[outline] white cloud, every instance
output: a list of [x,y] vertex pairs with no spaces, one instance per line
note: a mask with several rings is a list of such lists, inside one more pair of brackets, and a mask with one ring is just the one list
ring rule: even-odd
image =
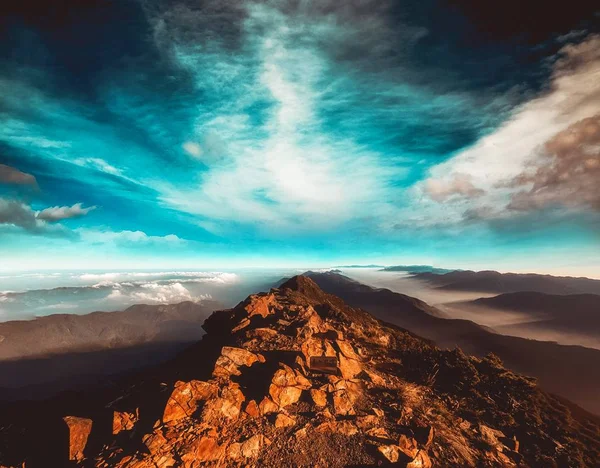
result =
[[40,211],[36,215],[37,218],[45,221],[52,222],[84,216],[95,209],[96,209],[96,206],[92,206],[85,208],[83,207],[82,203],[77,203],[71,206],[66,206],[58,207],[60,206],[50,207]]
[[149,235],[142,231],[132,231],[128,230],[120,231],[103,230],[83,228],[80,228],[75,230],[82,241],[93,244],[110,244],[127,243],[131,244],[144,243],[153,243],[170,244],[172,245],[185,243],[186,241],[173,234],[162,236],[155,236]]
[[182,146],[183,149],[190,155],[196,158],[201,158],[201,157],[203,153],[202,149],[198,143],[190,141],[186,141]]
[[450,180],[429,179],[426,181],[425,190],[432,199],[438,202],[442,202],[455,196],[470,198],[478,197],[483,195],[484,191],[474,186],[472,178],[469,174],[456,173]]
[[[220,162],[201,175],[201,182],[195,187],[156,183],[152,186],[159,191],[163,202],[179,210],[202,216],[210,221],[199,220],[208,230],[212,226],[220,233],[233,229],[241,223],[249,223],[268,233],[282,230],[291,231],[334,228],[364,215],[384,212],[391,209],[386,194],[391,176],[400,177],[403,170],[391,170],[383,162],[383,155],[368,150],[349,139],[338,139],[320,131],[317,104],[321,104],[323,91],[333,94],[328,76],[328,64],[316,42],[325,30],[338,27],[327,15],[321,20],[288,15],[270,5],[247,4],[247,16],[242,26],[245,46],[242,54],[227,52],[228,60],[224,63],[218,45],[204,39],[202,49],[194,41],[174,40],[172,35],[184,34],[179,27],[187,34],[194,21],[207,21],[189,12],[173,20],[174,11],[167,15],[170,29],[162,22],[158,22],[159,45],[172,49],[174,59],[196,77],[198,87],[208,94],[215,92],[232,94],[232,98],[198,115],[197,140],[212,142]],[[246,109],[263,101],[272,103],[261,126],[252,121]],[[194,157],[197,147],[188,144],[183,148]]]
[[[580,44],[565,46],[560,52],[553,71],[548,91],[521,106],[510,120],[493,133],[446,162],[436,166],[430,171],[429,178],[415,188],[414,196],[421,199],[420,208],[427,211],[434,217],[439,217],[440,210],[427,201],[428,197],[444,204],[443,209],[448,220],[459,221],[465,209],[480,210],[490,207],[500,210],[509,204],[512,196],[517,189],[511,186],[513,180],[518,177],[531,165],[545,158],[544,145],[563,130],[584,119],[594,116],[600,108],[600,36],[592,35]],[[451,192],[457,178],[468,177],[468,183],[486,192],[471,200],[470,206],[465,207],[464,200],[438,196]]]

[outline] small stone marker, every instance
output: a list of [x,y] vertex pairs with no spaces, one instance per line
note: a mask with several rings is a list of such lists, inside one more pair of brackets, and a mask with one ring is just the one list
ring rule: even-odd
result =
[[336,357],[323,356],[310,356],[309,369],[314,372],[318,372],[337,375],[339,372],[338,366],[338,362]]

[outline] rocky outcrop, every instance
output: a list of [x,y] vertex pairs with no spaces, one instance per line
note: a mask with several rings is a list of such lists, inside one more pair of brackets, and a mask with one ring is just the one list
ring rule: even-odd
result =
[[91,433],[93,421],[86,418],[71,416],[67,416],[63,418],[68,427],[69,433],[69,460],[79,462],[85,458],[84,452],[90,433]]
[[[285,466],[375,466],[388,464],[408,468],[502,466],[547,466],[538,463],[566,456],[567,466],[578,457],[585,462],[592,460],[600,441],[585,439],[593,449],[585,453],[574,440],[573,419],[560,418],[546,424],[544,417],[558,418],[550,411],[546,397],[528,380],[504,370],[496,360],[471,358],[458,351],[442,351],[400,329],[381,323],[362,310],[350,308],[336,297],[325,294],[308,278],[298,277],[268,293],[253,295],[235,308],[214,313],[206,322],[207,337],[172,363],[167,370],[181,377],[169,385],[160,380],[153,403],[133,413],[113,411],[113,434],[104,441],[101,451],[84,461],[84,452],[92,421],[70,418],[71,457],[74,461],[103,468],[150,468],[222,466],[280,467]],[[555,458],[538,448],[556,444]],[[146,400],[149,389],[137,393]],[[127,404],[135,403],[135,398],[127,394]],[[519,448],[522,434],[528,442]]]

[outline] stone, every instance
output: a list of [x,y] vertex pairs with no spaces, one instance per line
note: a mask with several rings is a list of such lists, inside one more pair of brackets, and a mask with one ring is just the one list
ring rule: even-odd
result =
[[299,372],[294,370],[288,366],[282,364],[282,368],[277,370],[272,379],[272,382],[269,388],[269,394],[274,402],[281,408],[288,406],[297,402],[301,398],[302,391],[311,387],[310,381]]
[[299,401],[302,393],[302,389],[292,386],[282,387],[277,385],[271,384],[269,388],[269,394],[274,402],[280,407],[283,408],[295,403]]
[[258,405],[255,400],[251,400],[247,405],[245,409],[245,412],[250,416],[254,418],[259,417],[260,415],[260,410]]
[[277,415],[275,422],[275,427],[277,428],[281,428],[290,427],[296,424],[296,420],[293,418],[283,413],[281,413]]
[[230,445],[227,450],[227,456],[230,458],[235,460],[241,458],[242,456],[241,448],[242,444],[237,442]]
[[123,431],[128,431],[134,428],[135,424],[139,418],[139,411],[137,408],[135,412],[136,413],[113,411],[113,418],[112,431],[113,435],[115,435]]
[[213,372],[213,376],[227,378],[233,375],[241,375],[239,368],[241,366],[245,366],[249,367],[258,362],[265,363],[265,358],[261,355],[239,348],[226,346],[222,348],[221,354],[215,363],[215,367]]
[[406,466],[406,468],[432,468],[432,462],[427,454],[424,450],[420,450],[415,458],[410,462]]
[[414,459],[417,455],[419,451],[417,442],[414,438],[410,438],[403,434],[400,435],[398,445],[400,449],[405,455],[411,459]]
[[383,445],[376,448],[384,458],[391,463],[397,463],[399,458],[399,451],[397,446],[393,445]]
[[276,330],[269,328],[264,328],[260,327],[262,328],[256,328],[248,332],[248,336],[252,337],[253,338],[260,338],[265,340],[270,339],[276,336],[277,336],[278,332]]
[[326,406],[327,402],[327,395],[325,391],[318,389],[311,389],[310,392],[311,397],[314,403],[317,407],[322,407]]
[[264,397],[260,404],[259,405],[259,410],[262,415],[265,415],[271,413],[279,411],[279,407],[274,401],[267,397]]
[[341,354],[345,357],[349,359],[359,360],[361,358],[355,353],[354,349],[350,343],[346,341],[342,340],[336,340],[336,344],[340,350]]
[[238,384],[231,382],[221,389],[218,397],[207,401],[202,412],[202,420],[208,424],[217,423],[223,418],[234,420],[239,417],[241,410],[241,404],[245,401],[245,397],[242,392]]
[[242,443],[241,448],[241,453],[243,457],[248,458],[253,458],[257,457],[261,449],[266,443],[266,438],[261,434],[257,434],[248,439]]
[[72,416],[67,416],[63,418],[69,430],[69,460],[80,462],[85,458],[84,451],[90,434],[92,429],[93,422],[91,419]]
[[362,416],[357,418],[356,422],[358,427],[364,430],[366,430],[375,426],[380,423],[379,422],[379,418],[373,415],[365,415],[367,416]]
[[214,396],[217,391],[217,387],[213,384],[203,381],[194,380],[187,382],[180,381],[176,382],[175,387],[165,407],[162,420],[166,423],[177,421],[183,418],[192,416],[197,411],[200,401],[204,401]]
[[197,439],[191,445],[186,453],[181,456],[182,461],[185,463],[190,463],[194,461],[203,462],[209,462],[218,460],[223,457],[225,450],[225,446],[219,445],[217,439],[213,437],[208,437],[204,436]]
[[372,427],[366,431],[367,436],[368,436],[375,439],[390,440],[390,438],[389,434],[385,428],[379,427]]
[[264,318],[265,318],[272,313],[270,307],[270,306],[276,302],[274,294],[269,293],[267,294],[261,294],[251,295],[247,300],[247,302],[244,307],[244,310],[248,313],[248,317],[259,315]]
[[355,377],[362,372],[362,366],[358,360],[348,358],[340,354],[339,359],[339,363],[338,365],[341,376],[346,379],[351,379]]
[[340,379],[334,384],[333,401],[334,410],[335,414],[344,416],[345,415],[355,415],[354,404],[361,394],[361,389],[359,384],[346,380]]
[[153,431],[155,432],[145,435],[142,439],[143,443],[145,444],[149,451],[151,455],[156,455],[160,452],[162,448],[167,446],[167,440],[160,429]]

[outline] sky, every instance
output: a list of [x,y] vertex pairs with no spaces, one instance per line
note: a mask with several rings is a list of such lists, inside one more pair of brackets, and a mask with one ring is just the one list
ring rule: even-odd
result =
[[593,2],[502,1],[446,0],[250,1],[106,0],[47,2],[24,0],[0,6],[0,270],[142,268],[204,268],[310,266],[363,263],[436,265],[454,268],[492,269],[600,277],[600,14]]

